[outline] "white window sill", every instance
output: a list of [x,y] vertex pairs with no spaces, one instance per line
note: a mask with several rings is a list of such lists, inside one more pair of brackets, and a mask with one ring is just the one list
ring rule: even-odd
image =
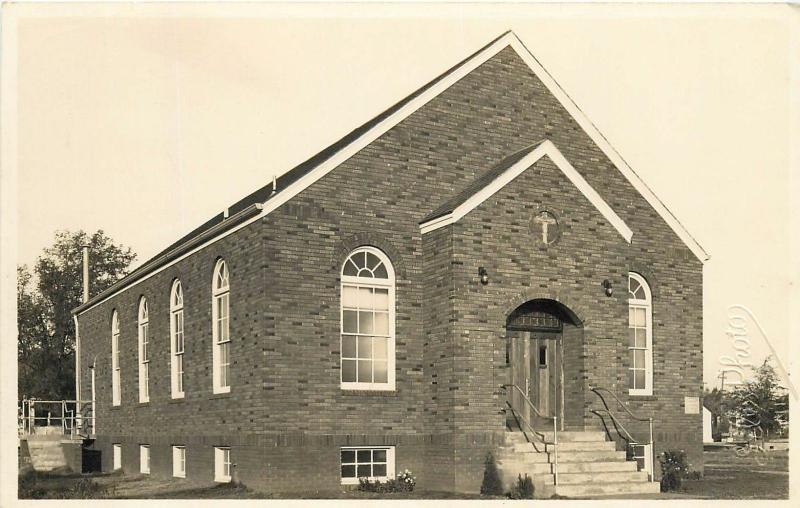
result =
[[653,396],[653,392],[651,388],[650,390],[629,390],[628,394],[631,396]]
[[186,478],[186,474],[184,473],[180,474],[173,474],[173,477],[176,478]]
[[230,393],[232,387],[228,386],[226,387],[214,387],[213,390],[213,394],[221,394]]
[[396,391],[395,383],[383,383],[379,384],[373,383],[347,383],[343,382],[339,384],[342,390],[365,391]]
[[218,483],[230,483],[231,481],[231,477],[229,476],[225,477],[215,477],[214,481]]
[[[359,485],[359,478],[341,478],[341,485]],[[367,478],[368,481],[373,482],[387,482],[389,479],[388,475],[384,477],[371,477]]]

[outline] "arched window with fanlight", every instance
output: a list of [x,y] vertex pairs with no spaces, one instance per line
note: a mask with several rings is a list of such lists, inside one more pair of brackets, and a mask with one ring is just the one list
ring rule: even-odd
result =
[[179,280],[176,279],[173,283],[170,294],[170,335],[171,339],[170,343],[171,353],[171,390],[172,398],[182,398],[184,394],[183,373],[184,375],[184,328],[183,295],[182,286]]
[[346,389],[377,390],[393,390],[395,386],[394,366],[395,362],[395,273],[389,258],[377,248],[366,246],[354,250],[345,261],[341,273],[341,388]]
[[222,258],[216,262],[212,282],[212,298],[213,346],[212,350],[213,378],[213,393],[225,393],[230,391],[231,383],[231,374],[230,370],[231,362],[231,340],[229,330],[230,298],[229,274],[227,264]]
[[119,406],[121,402],[120,389],[121,376],[120,372],[119,351],[119,346],[120,330],[118,313],[116,309],[112,311],[111,326],[111,353],[112,375],[112,406]]
[[652,325],[652,296],[650,288],[646,280],[638,273],[630,272],[628,281],[629,291],[629,339],[628,343],[629,357],[628,384],[630,395],[653,395],[653,348]]
[[139,367],[139,402],[149,402],[149,370],[150,358],[149,335],[149,311],[147,301],[145,297],[141,297],[139,305],[138,320]]

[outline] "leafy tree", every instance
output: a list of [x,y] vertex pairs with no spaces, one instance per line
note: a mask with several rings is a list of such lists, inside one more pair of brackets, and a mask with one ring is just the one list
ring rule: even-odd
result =
[[34,265],[33,272],[25,265],[17,266],[18,331],[18,395],[53,400],[74,399],[74,363],[75,331],[71,311],[82,302],[82,245],[90,245],[89,281],[92,294],[98,294],[126,275],[136,255],[130,248],[115,244],[101,229],[91,235],[84,232],[56,231],[53,245],[45,249]]
[[788,407],[784,404],[788,401],[783,389],[778,382],[778,378],[770,362],[771,358],[767,357],[761,366],[756,369],[754,379],[744,382],[727,395],[725,404],[730,415],[735,418],[739,427],[754,429],[765,441],[769,440],[770,435],[780,430],[780,421],[789,417],[784,411]]

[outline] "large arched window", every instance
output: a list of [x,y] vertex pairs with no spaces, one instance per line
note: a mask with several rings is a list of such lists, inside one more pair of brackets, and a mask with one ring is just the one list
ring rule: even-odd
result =
[[229,273],[225,260],[219,259],[215,266],[212,284],[212,302],[213,342],[212,358],[213,368],[213,393],[224,393],[230,391],[231,381],[230,364],[231,366],[230,349],[229,318]]
[[183,296],[182,287],[180,281],[176,279],[173,283],[170,295],[170,330],[171,342],[171,388],[172,398],[180,398],[184,396],[183,374],[184,370],[184,329]]
[[141,297],[139,305],[138,320],[139,367],[139,402],[149,402],[149,365],[150,361],[149,340],[149,311],[147,301],[145,297]]
[[629,342],[628,346],[629,356],[628,387],[630,395],[653,395],[653,350],[652,327],[652,296],[648,283],[639,273],[629,272]]
[[112,313],[111,324],[111,352],[112,374],[112,405],[119,406],[121,402],[120,389],[120,385],[121,379],[120,374],[119,351],[119,344],[120,332],[118,312],[115,309]]
[[384,253],[374,247],[361,247],[352,252],[343,265],[341,275],[341,387],[345,389],[391,390],[395,388],[394,365],[395,361],[395,275],[390,261]]

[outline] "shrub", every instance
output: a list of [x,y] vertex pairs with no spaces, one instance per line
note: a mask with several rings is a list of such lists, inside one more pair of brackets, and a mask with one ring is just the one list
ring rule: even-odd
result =
[[504,491],[501,479],[493,454],[489,453],[484,461],[485,467],[480,493],[484,495],[503,495]]
[[522,475],[518,475],[517,483],[508,494],[509,499],[533,499],[534,493],[534,486],[531,478],[526,473],[523,479]]
[[687,479],[692,480],[701,480],[702,478],[702,474],[698,471],[689,471],[686,476]]
[[683,450],[668,450],[658,457],[662,473],[662,477],[660,485],[662,492],[673,491],[681,488],[682,480],[686,477],[688,470],[685,454]]
[[416,484],[416,479],[409,470],[405,470],[398,474],[396,479],[389,479],[383,482],[377,480],[373,481],[366,478],[359,478],[359,490],[367,492],[385,493],[398,492],[409,492],[413,491]]

